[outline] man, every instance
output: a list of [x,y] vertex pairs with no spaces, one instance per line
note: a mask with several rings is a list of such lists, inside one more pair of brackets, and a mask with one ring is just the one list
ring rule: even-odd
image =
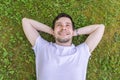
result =
[[[86,78],[86,73],[88,61],[92,51],[94,50],[100,41],[103,35],[104,31],[104,26],[105,25],[101,24],[92,25],[81,28],[75,30],[74,27],[74,23],[72,19],[69,15],[64,13],[61,13],[54,19],[53,24],[53,29],[46,25],[31,19],[25,18],[23,18],[22,23],[24,32],[27,38],[33,47],[33,49],[35,53],[36,64],[36,68],[37,80],[85,80]],[[87,39],[81,44],[77,46],[76,47],[73,43],[72,45],[72,37],[74,36],[85,35],[83,34],[87,34],[89,35]],[[44,32],[49,34],[53,35],[55,39],[55,43],[46,41],[40,36],[38,31]]]

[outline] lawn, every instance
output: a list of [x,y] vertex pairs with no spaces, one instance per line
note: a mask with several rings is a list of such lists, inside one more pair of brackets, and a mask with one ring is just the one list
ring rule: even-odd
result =
[[[22,26],[21,21],[23,17],[31,18],[41,22],[49,26],[52,26],[52,21],[57,14],[63,12],[67,13],[67,14],[71,15],[75,23],[75,28],[78,28],[93,24],[101,24],[101,23],[105,25],[105,32],[103,37],[101,41],[93,53],[90,59],[88,66],[87,76],[87,80],[120,80],[120,28],[120,1],[118,0],[0,0],[0,80],[36,80],[35,67],[35,56],[31,48],[32,48],[30,44],[27,40],[22,29]],[[85,40],[86,36],[80,36],[74,38],[73,43],[77,45],[78,44]],[[53,41],[53,39],[50,35],[43,33],[42,32],[42,36],[49,41]]]

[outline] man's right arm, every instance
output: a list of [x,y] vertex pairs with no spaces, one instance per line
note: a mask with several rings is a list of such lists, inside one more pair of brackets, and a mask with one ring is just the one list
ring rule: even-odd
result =
[[35,42],[38,36],[39,36],[39,32],[37,31],[40,31],[53,35],[53,30],[48,26],[37,21],[31,19],[25,18],[22,19],[22,24],[24,32],[27,38],[33,47],[35,44]]

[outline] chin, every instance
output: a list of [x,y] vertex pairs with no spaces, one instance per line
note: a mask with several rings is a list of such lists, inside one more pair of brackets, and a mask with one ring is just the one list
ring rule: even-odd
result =
[[62,38],[58,37],[60,38],[56,38],[57,41],[61,43],[66,43],[72,40],[72,38]]

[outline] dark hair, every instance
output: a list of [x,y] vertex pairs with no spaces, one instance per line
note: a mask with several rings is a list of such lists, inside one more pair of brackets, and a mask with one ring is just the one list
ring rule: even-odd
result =
[[54,31],[55,23],[56,21],[62,17],[66,17],[70,19],[72,23],[72,27],[74,31],[74,23],[71,16],[65,13],[59,13],[61,14],[57,14],[59,15],[54,18],[52,27]]

